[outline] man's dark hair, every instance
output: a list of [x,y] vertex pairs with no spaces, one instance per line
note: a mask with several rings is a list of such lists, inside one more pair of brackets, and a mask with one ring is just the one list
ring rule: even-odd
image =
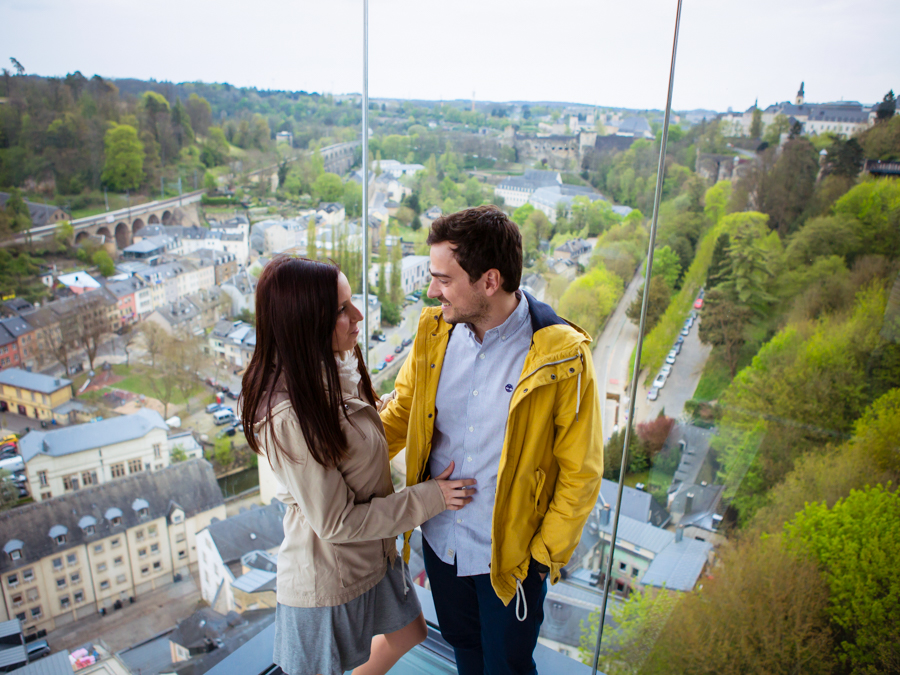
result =
[[460,211],[439,218],[433,222],[427,240],[428,246],[448,241],[453,248],[455,258],[474,284],[489,269],[497,269],[503,279],[502,288],[511,294],[519,288],[523,266],[522,239],[518,226],[494,205],[485,205]]

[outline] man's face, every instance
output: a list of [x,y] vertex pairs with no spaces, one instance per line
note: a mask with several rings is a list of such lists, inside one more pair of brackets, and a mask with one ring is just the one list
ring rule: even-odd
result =
[[444,319],[451,324],[464,323],[477,324],[488,316],[489,306],[482,279],[471,283],[468,275],[458,263],[453,253],[451,242],[442,242],[430,247],[430,267],[432,279],[427,292],[428,297],[441,300]]

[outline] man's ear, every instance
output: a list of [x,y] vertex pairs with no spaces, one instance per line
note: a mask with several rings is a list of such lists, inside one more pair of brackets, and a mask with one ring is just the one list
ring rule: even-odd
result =
[[491,296],[497,292],[502,288],[503,280],[499,270],[492,268],[485,272],[483,278],[485,285],[485,291],[486,295]]

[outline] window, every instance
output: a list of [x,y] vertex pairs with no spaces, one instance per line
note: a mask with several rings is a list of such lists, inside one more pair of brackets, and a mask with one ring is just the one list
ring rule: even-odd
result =
[[152,525],[148,526],[148,533],[150,537],[156,537],[158,533],[158,529],[156,525]]
[[34,578],[34,573],[32,567],[27,569],[23,570],[22,574],[24,583],[32,582]]
[[38,607],[33,607],[31,610],[31,615],[32,619],[36,619],[41,617],[42,615],[42,610],[40,606],[36,606]]
[[95,544],[94,549],[94,553],[97,554],[103,553],[104,549],[104,548],[103,544]]
[[27,616],[25,612],[20,613],[16,614],[16,618],[21,622],[23,622],[23,623],[27,621]]
[[147,508],[143,508],[139,510],[138,514],[141,519],[145,519],[149,517],[149,509]]
[[26,591],[26,598],[28,602],[33,602],[39,599],[40,596],[38,588],[31,588]]
[[639,574],[640,570],[638,568],[634,567],[632,569],[631,576],[635,578],[637,578]]
[[67,609],[70,605],[70,597],[67,595],[60,597],[60,605],[61,609]]
[[53,559],[52,563],[54,570],[59,570],[63,568],[63,562],[62,557],[58,557]]
[[56,579],[56,584],[58,589],[66,588],[67,584],[67,580],[65,577],[61,577]]
[[127,579],[126,575],[122,574],[117,576],[116,579],[117,584],[121,585],[122,584],[126,583]]
[[129,460],[128,465],[129,473],[132,474],[141,472],[143,469],[143,461],[140,459]]
[[161,458],[161,444],[154,444],[153,447],[154,458],[158,459]]
[[184,541],[186,537],[184,533],[180,532],[176,534],[175,541],[176,543],[180,543]]
[[96,471],[86,471],[82,473],[82,485],[86,486],[93,485],[98,483]]
[[135,532],[135,537],[137,541],[142,541],[144,538],[144,530],[140,529]]
[[138,550],[139,559],[140,558],[145,558],[147,555],[147,550],[146,548],[142,548]]
[[176,513],[172,515],[172,522],[175,523],[181,523],[183,519],[183,514],[179,512]]
[[55,540],[57,544],[58,545],[64,545],[66,542],[66,535],[60,535],[56,537],[55,536]]
[[17,595],[13,595],[11,599],[14,607],[17,607],[21,605],[24,601],[24,596],[21,594],[15,594]]
[[69,566],[73,566],[77,564],[77,554],[72,553],[67,555],[66,559]]
[[111,548],[118,548],[120,545],[120,538],[116,537],[110,541]]
[[155,553],[154,554],[159,552],[159,545],[155,543],[151,545],[150,549],[151,553]]
[[80,574],[79,572],[75,572],[70,575],[70,580],[73,585],[80,583]]
[[74,600],[75,604],[78,604],[84,601],[84,592],[82,591],[76,591],[74,594]]
[[90,525],[86,527],[84,531],[87,536],[90,536],[95,534],[95,527],[92,525]]
[[125,467],[124,463],[119,463],[111,465],[111,474],[113,478],[121,477],[125,475]]
[[105,590],[109,589],[110,585],[110,583],[108,580],[104,580],[100,582],[99,586],[101,590]]
[[149,574],[149,567],[147,566],[145,566],[141,568],[141,572],[142,576],[145,576]]
[[52,498],[52,493],[48,491],[46,492],[41,492],[41,500],[48,500]]
[[117,516],[112,518],[111,523],[113,526],[117,526],[121,525],[121,517]]
[[177,556],[178,554],[178,559],[181,560],[186,559],[187,555],[185,550],[179,550]]
[[17,574],[10,574],[7,578],[7,582],[9,587],[17,587],[19,580]]
[[162,565],[160,561],[155,561],[153,564],[153,569],[154,571],[158,571],[162,569]]
[[38,476],[40,487],[44,487],[48,486],[48,480],[47,471],[43,470],[38,472]]
[[9,555],[12,560],[17,560],[21,558],[21,549],[15,549],[11,551],[10,551]]
[[75,475],[71,475],[63,477],[64,489],[67,491],[79,490],[79,478]]
[[107,567],[107,563],[99,563],[97,566],[97,572],[100,573],[106,571]]

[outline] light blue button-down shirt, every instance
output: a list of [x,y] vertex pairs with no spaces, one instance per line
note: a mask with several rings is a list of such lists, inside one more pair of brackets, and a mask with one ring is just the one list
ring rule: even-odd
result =
[[447,347],[436,396],[436,414],[430,459],[430,474],[438,476],[453,460],[456,464],[451,478],[475,478],[477,483],[472,502],[459,511],[446,510],[422,525],[424,536],[439,558],[447,564],[453,564],[455,557],[459,577],[490,573],[491,555],[491,526],[497,479],[511,398],[520,377],[533,335],[527,299],[518,291],[519,304],[502,325],[485,332],[484,339],[480,342],[468,324],[460,324],[453,329]]

